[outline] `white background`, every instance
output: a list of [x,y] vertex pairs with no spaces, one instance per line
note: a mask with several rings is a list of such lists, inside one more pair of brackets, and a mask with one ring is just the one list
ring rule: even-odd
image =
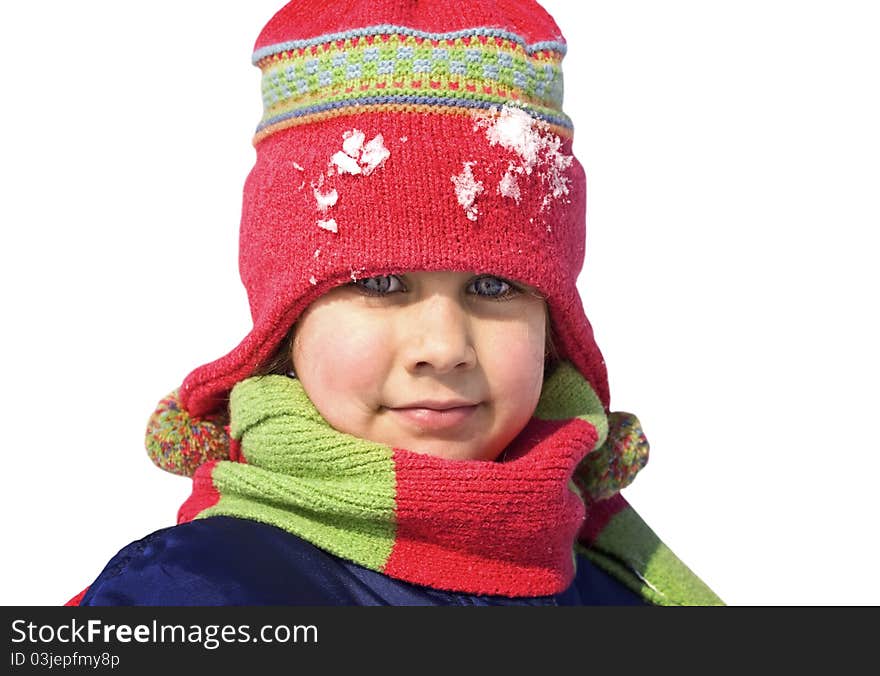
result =
[[[588,253],[580,288],[611,374],[612,408],[638,413],[652,445],[652,461],[625,495],[668,545],[730,604],[878,604],[878,539],[878,312],[877,231],[880,221],[879,13],[875,2],[798,0],[547,2],[569,42],[566,73],[566,110],[576,123],[576,151],[588,173]],[[0,146],[2,318],[3,546],[0,604],[61,604],[90,583],[119,547],[172,523],[191,482],[154,469],[143,450],[143,429],[154,404],[194,368],[232,349],[251,327],[245,296],[237,275],[237,234],[242,183],[254,158],[250,137],[260,115],[259,70],[249,64],[252,45],[262,25],[282,4],[277,0],[125,3],[83,0],[0,4]]]

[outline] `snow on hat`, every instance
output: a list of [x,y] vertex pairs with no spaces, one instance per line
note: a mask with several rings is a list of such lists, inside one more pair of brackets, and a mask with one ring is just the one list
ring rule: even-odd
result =
[[608,409],[607,373],[575,285],[584,259],[586,190],[584,171],[572,152],[572,123],[562,110],[564,40],[553,18],[533,0],[474,0],[463,4],[439,0],[293,0],[270,20],[256,41],[253,62],[261,69],[264,114],[253,139],[258,158],[245,183],[240,234],[239,268],[251,308],[253,329],[232,352],[189,373],[179,389],[162,401],[148,424],[147,448],[155,463],[169,471],[190,475],[203,461],[237,455],[222,425],[230,389],[266,363],[305,308],[329,289],[353,279],[418,270],[454,270],[492,273],[533,285],[546,296],[558,352],[585,376]]

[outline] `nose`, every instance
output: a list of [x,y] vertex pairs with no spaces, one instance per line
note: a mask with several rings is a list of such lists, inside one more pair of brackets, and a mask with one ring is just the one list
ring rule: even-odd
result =
[[407,369],[413,373],[429,371],[439,374],[447,373],[456,370],[467,370],[476,364],[476,353],[472,333],[471,317],[460,301],[444,294],[436,294],[417,304],[406,318],[404,355]]

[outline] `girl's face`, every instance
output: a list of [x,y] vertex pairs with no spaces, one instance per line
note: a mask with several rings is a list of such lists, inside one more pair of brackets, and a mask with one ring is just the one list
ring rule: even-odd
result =
[[449,459],[494,460],[531,419],[541,392],[544,370],[546,306],[543,299],[525,286],[495,276],[443,271],[411,273],[368,278],[332,289],[309,306],[296,324],[292,356],[295,372],[318,411],[335,429],[374,442]]

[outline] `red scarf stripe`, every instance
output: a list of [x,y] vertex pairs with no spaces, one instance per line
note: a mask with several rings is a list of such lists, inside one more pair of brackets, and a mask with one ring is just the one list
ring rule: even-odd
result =
[[178,524],[191,521],[201,512],[217,504],[221,497],[219,491],[214,487],[212,473],[219,461],[215,460],[203,464],[198,468],[193,476],[193,489],[191,495],[179,508],[177,520]]
[[584,522],[579,532],[578,541],[587,546],[593,544],[614,516],[628,507],[628,503],[621,494],[617,493],[609,498],[592,503],[589,507],[589,516]]
[[[394,457],[397,486],[397,534],[384,573],[419,584],[456,591],[509,596],[551,595],[567,589],[574,577],[572,546],[584,518],[584,505],[580,497],[568,488],[573,469],[599,438],[595,426],[583,420],[549,421],[534,420],[510,445],[506,462],[475,462],[466,476],[447,461],[396,449]],[[466,490],[469,500],[460,500]]]
[[88,591],[89,587],[87,587],[84,589],[75,596],[65,603],[64,606],[79,606],[82,600]]

